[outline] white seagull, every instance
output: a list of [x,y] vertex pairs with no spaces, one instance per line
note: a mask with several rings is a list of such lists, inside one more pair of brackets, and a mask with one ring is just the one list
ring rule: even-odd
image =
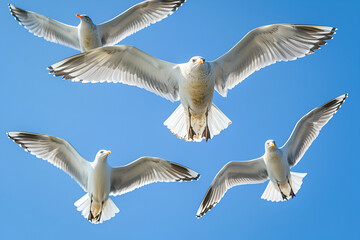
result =
[[120,211],[109,197],[109,195],[115,196],[124,194],[138,188],[151,183],[160,182],[189,181],[198,179],[200,175],[187,167],[155,157],[142,157],[125,166],[112,168],[107,162],[107,158],[111,151],[99,150],[93,162],[89,162],[83,158],[68,142],[62,139],[48,135],[20,132],[8,132],[8,137],[32,154],[49,162],[69,174],[87,193],[75,203],[78,211],[81,211],[83,216],[93,223],[101,223],[115,216],[115,214]]
[[314,140],[315,140],[323,126],[330,120],[347,98],[347,94],[344,94],[311,111],[299,120],[286,144],[280,148],[277,147],[274,140],[268,140],[265,144],[265,154],[261,157],[253,160],[240,162],[229,162],[218,172],[201,203],[196,215],[200,218],[220,201],[228,189],[239,185],[261,183],[270,180],[261,198],[269,201],[273,201],[277,202],[287,200],[295,195],[301,187],[303,179],[307,174],[303,173],[290,172],[290,168],[294,167],[301,159]]
[[325,40],[329,40],[336,29],[332,27],[309,25],[274,24],[257,28],[250,32],[228,52],[214,61],[207,62],[201,57],[192,57],[188,63],[176,64],[160,60],[149,55],[134,47],[125,45],[99,48],[68,58],[48,67],[55,76],[63,76],[63,79],[72,79],[78,81],[95,83],[100,82],[119,82],[143,88],[172,101],[181,100],[181,104],[164,123],[177,136],[188,141],[200,141],[205,138],[207,140],[218,134],[232,122],[212,103],[214,89],[225,98],[229,89],[231,89],[254,72],[275,62],[293,60],[312,53],[322,45],[326,44]]
[[89,16],[77,14],[75,15],[81,19],[79,26],[71,26],[51,19],[37,13],[24,10],[9,4],[10,11],[17,21],[32,33],[37,36],[42,37],[49,41],[61,44],[84,52],[98,47],[115,45],[123,39],[144,28],[165,18],[170,15],[180,7],[186,0],[148,0],[135,5],[116,17],[106,22],[99,25],[94,24]]

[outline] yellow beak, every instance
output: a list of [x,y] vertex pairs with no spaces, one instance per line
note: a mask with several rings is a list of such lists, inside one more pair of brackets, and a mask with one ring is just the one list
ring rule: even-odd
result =
[[203,64],[203,60],[201,60],[197,63],[202,64]]
[[111,151],[109,151],[105,154],[107,155],[111,154]]
[[275,145],[276,144],[272,143],[271,147],[275,147]]
[[76,17],[82,18],[82,16],[78,14],[76,14]]

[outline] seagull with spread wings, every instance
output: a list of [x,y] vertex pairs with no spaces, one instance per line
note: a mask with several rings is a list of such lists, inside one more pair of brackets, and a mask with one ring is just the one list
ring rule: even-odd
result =
[[261,198],[270,201],[278,202],[287,200],[295,196],[302,184],[303,179],[307,173],[302,173],[290,172],[290,168],[294,167],[301,159],[314,140],[315,140],[323,126],[331,119],[347,98],[347,94],[344,94],[314,109],[300,119],[296,125],[291,135],[285,144],[279,149],[274,140],[268,140],[265,144],[265,154],[261,157],[253,160],[240,162],[229,162],[218,172],[201,203],[196,215],[200,218],[220,201],[223,197],[228,189],[239,185],[261,183],[270,180]]
[[224,97],[226,97],[228,89],[231,89],[241,82],[254,72],[276,62],[294,60],[312,53],[322,45],[326,44],[326,40],[332,39],[331,35],[335,33],[336,28],[312,25],[275,24],[257,28],[251,31],[227,53],[215,60],[207,62],[203,57],[192,57],[188,63],[176,64],[160,60],[145,53],[134,47],[125,45],[99,48],[67,58],[48,67],[55,76],[63,76],[63,79],[70,79],[77,81],[96,83],[101,82],[118,82],[143,88],[172,101],[181,100],[181,104],[164,123],[177,136],[188,141],[201,141],[210,139],[228,126],[232,122],[212,103],[214,90]]
[[127,165],[122,167],[112,167],[108,165],[107,160],[110,151],[104,150],[99,150],[93,162],[89,162],[82,157],[72,146],[72,145],[63,139],[47,135],[22,132],[8,132],[8,137],[32,154],[49,162],[69,174],[87,193],[75,203],[78,211],[81,211],[83,216],[93,223],[101,223],[115,216],[115,214],[120,211],[109,197],[109,195],[115,196],[124,194],[151,183],[160,182],[189,181],[198,179],[200,175],[194,171],[181,165],[155,157],[142,157]]
[[61,44],[84,52],[102,46],[111,46],[116,44],[125,38],[142,29],[165,18],[170,15],[180,7],[186,0],[148,0],[135,5],[114,18],[106,22],[99,25],[94,24],[90,17],[86,15],[75,14],[80,18],[80,24],[77,26],[68,25],[51,19],[37,13],[21,9],[9,4],[10,11],[17,21],[32,33],[37,36],[42,37],[49,41]]

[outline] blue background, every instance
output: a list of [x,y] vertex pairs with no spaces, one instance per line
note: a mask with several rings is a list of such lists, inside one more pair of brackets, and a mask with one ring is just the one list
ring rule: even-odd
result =
[[[6,1],[1,0],[0,9],[1,34],[0,127],[1,168],[0,173],[1,239],[107,239],[216,239],[220,238],[269,239],[289,238],[294,239],[353,239],[359,224],[359,162],[358,151],[360,94],[359,71],[360,37],[359,24],[360,1],[287,1],[223,1],[189,0],[172,16],[125,39],[121,44],[133,45],[155,57],[175,63],[187,62],[192,56],[200,55],[209,60],[214,60],[234,46],[248,31],[267,24],[282,23],[314,24],[339,27],[336,37],[312,55],[291,62],[275,64],[256,73],[230,91],[226,99],[215,93],[214,102],[234,123],[208,143],[187,143],[171,134],[163,123],[179,104],[170,102],[142,89],[119,84],[86,84],[63,81],[48,74],[46,67],[78,52],[72,49],[35,37],[16,22],[9,12]],[[86,193],[69,176],[48,163],[25,152],[4,135],[9,131],[26,131],[54,135],[68,140],[85,158],[92,162],[97,151],[104,148],[112,151],[108,163],[113,166],[124,165],[144,155],[161,157],[190,167],[201,174],[200,181],[188,183],[161,183],[149,185],[125,195],[112,198],[121,211],[114,218],[100,225],[92,225],[83,218],[72,204]],[[328,123],[300,162],[292,171],[308,173],[296,198],[284,203],[270,203],[259,198],[268,183],[235,187],[226,193],[221,202],[201,219],[196,219],[195,214],[206,191],[217,172],[230,160],[250,160],[264,154],[264,144],[267,139],[274,139],[280,147],[285,143],[297,121],[312,109],[344,93],[349,93],[349,98],[332,120]],[[13,0],[13,5],[39,13],[68,24],[77,25],[79,21],[75,14],[87,13],[95,23],[105,22],[141,0],[63,1],[27,1]]]

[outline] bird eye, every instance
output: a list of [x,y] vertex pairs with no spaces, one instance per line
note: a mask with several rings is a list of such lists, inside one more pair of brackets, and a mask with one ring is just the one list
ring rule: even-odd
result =
[[195,59],[192,59],[192,62],[195,62]]

